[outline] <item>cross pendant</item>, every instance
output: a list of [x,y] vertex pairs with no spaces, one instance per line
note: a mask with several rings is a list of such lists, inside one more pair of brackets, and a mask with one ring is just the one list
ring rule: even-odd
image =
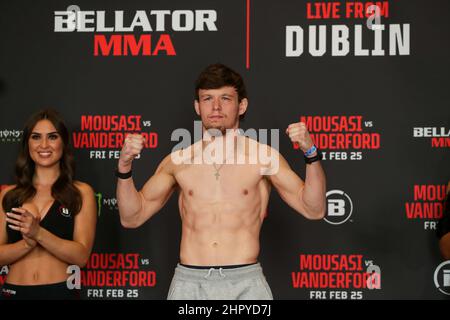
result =
[[214,174],[216,178],[216,180],[218,180],[220,175],[219,172],[217,172]]

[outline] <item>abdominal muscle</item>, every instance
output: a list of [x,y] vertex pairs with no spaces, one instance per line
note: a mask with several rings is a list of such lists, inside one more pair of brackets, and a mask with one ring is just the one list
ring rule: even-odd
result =
[[234,195],[212,200],[207,197],[197,197],[181,192],[179,200],[180,211],[182,222],[182,235],[180,251],[180,262],[184,264],[202,266],[247,264],[257,262],[260,248],[259,239],[261,226],[265,215],[268,193],[266,188],[260,188],[256,186],[248,191],[248,196]]
[[39,246],[37,246],[28,254],[10,266],[6,282],[15,285],[39,285],[52,284],[66,281],[68,277],[67,270],[68,264],[63,262],[51,254],[43,248]]

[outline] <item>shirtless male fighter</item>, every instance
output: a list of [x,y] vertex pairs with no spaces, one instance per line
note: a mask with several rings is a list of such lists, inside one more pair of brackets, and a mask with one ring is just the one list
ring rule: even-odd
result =
[[[274,299],[258,262],[260,229],[266,213],[270,191],[272,185],[288,205],[308,219],[323,219],[326,209],[326,178],[320,163],[320,153],[314,145],[305,124],[300,122],[288,125],[286,131],[291,141],[297,143],[305,154],[306,176],[304,181],[292,170],[287,162],[276,149],[238,134],[239,120],[247,110],[248,100],[242,76],[220,63],[207,67],[199,76],[196,82],[194,107],[202,122],[203,139],[182,150],[174,151],[162,160],[153,176],[148,180],[139,192],[136,188],[131,175],[132,163],[144,147],[144,138],[138,134],[129,134],[125,140],[118,163],[117,197],[121,223],[125,228],[137,228],[158,212],[168,200],[175,190],[179,191],[178,201],[182,225],[182,234],[180,248],[180,262],[177,266],[168,294],[168,299]],[[237,163],[236,156],[249,161],[256,151],[249,147],[254,142],[258,153],[263,151],[276,161],[268,163],[246,161]],[[205,151],[215,147],[222,155],[218,161],[204,161]],[[234,146],[226,151],[224,140],[231,137]]]

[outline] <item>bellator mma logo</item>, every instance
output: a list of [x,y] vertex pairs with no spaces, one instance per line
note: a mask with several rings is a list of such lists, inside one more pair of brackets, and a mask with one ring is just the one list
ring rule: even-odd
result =
[[446,295],[450,296],[450,260],[441,263],[435,270],[433,279],[436,287],[440,292]]
[[413,127],[413,138],[431,138],[431,147],[436,148],[446,148],[450,147],[450,129],[443,127]]
[[[158,147],[158,135],[154,132],[145,131],[146,128],[151,126],[151,121],[147,120],[143,121],[141,115],[81,115],[81,131],[73,131],[73,144],[75,149],[90,149],[90,159],[118,159],[120,156],[120,150],[126,137],[130,133],[140,133],[145,139],[144,149],[152,149]],[[100,149],[120,149],[116,150],[98,150]]]
[[405,208],[406,218],[409,220],[420,220],[424,221],[424,230],[435,230],[437,226],[437,220],[441,219],[443,215],[444,207],[443,203],[446,196],[446,184],[442,185],[414,185],[413,190],[414,196],[413,201],[405,203]]
[[[376,150],[380,149],[380,134],[376,132],[364,132],[373,129],[374,123],[373,121],[364,120],[362,115],[351,115],[349,116],[301,116],[300,121],[305,123],[315,144],[322,152],[323,156],[322,160],[352,160],[356,161],[364,159],[362,150]],[[294,148],[298,150],[298,145],[294,143]],[[347,152],[349,150],[353,151]]]
[[[132,12],[116,11],[112,12],[102,11],[82,11],[79,6],[73,5],[68,7],[66,11],[54,11],[54,32],[77,32],[94,33],[94,47],[93,52],[94,56],[135,56],[139,55],[146,56],[156,56],[161,55],[176,56],[176,50],[172,38],[174,32],[205,31],[217,31],[216,22],[218,13],[214,10],[153,10],[149,11],[139,10]],[[141,31],[145,34],[137,35],[131,33]],[[110,35],[107,33],[115,33]]]
[[[312,57],[321,57],[331,50],[331,56],[347,56],[352,48],[354,56],[383,56],[387,54],[383,46],[383,42],[388,43],[388,52],[390,56],[410,54],[410,24],[381,24],[381,16],[385,19],[389,18],[389,1],[383,1],[373,2],[345,1],[317,2],[306,2],[306,7],[301,11],[309,21],[319,21],[320,25],[308,25],[307,32],[308,41],[304,40],[304,28],[299,25],[286,25],[286,38],[285,57],[300,57],[307,50]],[[342,24],[326,25],[324,21],[337,19],[367,19],[367,27],[361,24],[352,26]],[[371,47],[365,47],[366,38],[374,38]],[[304,49],[306,42],[309,49]],[[383,41],[384,36],[389,41]]]
[[353,222],[352,220],[349,220],[353,212],[353,203],[351,199],[348,194],[343,191],[339,190],[331,190],[326,193],[327,205],[327,211],[326,215],[323,219],[328,223],[334,225],[339,225],[344,223],[348,221]]

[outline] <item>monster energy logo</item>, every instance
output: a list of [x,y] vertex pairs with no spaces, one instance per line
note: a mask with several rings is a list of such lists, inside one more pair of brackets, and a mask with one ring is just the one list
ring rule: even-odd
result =
[[103,206],[106,206],[111,210],[117,209],[117,199],[115,198],[104,198],[102,194],[103,193],[95,193],[95,197],[97,198],[98,214],[99,217],[101,215],[101,211]]
[[101,212],[102,204],[101,206],[102,198],[102,193],[95,193],[95,197],[97,198],[98,214],[99,218],[101,214]]

